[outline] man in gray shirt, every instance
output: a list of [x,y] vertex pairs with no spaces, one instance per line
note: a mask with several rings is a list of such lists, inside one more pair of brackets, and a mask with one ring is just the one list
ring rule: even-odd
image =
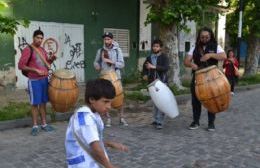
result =
[[[119,46],[118,43],[113,40],[113,34],[109,32],[105,32],[102,37],[104,42],[104,46],[97,51],[96,57],[94,62],[94,66],[97,72],[98,71],[106,71],[115,70],[116,74],[117,74],[117,78],[121,80],[121,74],[120,69],[124,68],[125,65],[124,62],[122,51]],[[125,126],[129,126],[124,118],[124,110],[122,105],[119,110],[119,123]],[[107,119],[106,126],[109,127],[111,126],[111,118],[108,111],[107,115]]]

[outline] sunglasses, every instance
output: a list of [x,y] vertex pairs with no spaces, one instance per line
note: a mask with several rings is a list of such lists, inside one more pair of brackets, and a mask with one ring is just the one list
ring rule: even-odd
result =
[[203,40],[206,39],[207,40],[211,38],[208,36],[202,36],[199,38]]

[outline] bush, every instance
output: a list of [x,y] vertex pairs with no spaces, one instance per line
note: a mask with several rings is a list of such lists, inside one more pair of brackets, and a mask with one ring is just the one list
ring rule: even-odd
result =
[[19,102],[8,102],[10,103],[6,106],[0,109],[0,121],[10,120],[15,119],[23,118],[27,117],[31,115],[31,107],[29,103]]
[[246,85],[255,84],[259,84],[260,82],[260,74],[255,74],[257,75],[248,76],[240,78],[238,82],[238,85],[242,86]]

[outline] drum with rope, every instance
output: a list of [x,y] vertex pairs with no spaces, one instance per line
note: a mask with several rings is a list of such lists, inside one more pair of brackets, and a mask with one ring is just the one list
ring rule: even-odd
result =
[[118,109],[123,105],[124,97],[122,84],[120,79],[118,79],[116,72],[112,70],[108,70],[110,71],[101,71],[100,76],[100,78],[105,79],[111,81],[111,82],[115,88],[116,93],[116,97],[113,99],[112,104],[111,104],[113,108]]
[[229,107],[231,97],[230,94],[230,85],[227,79],[223,73],[217,68],[218,67],[214,65],[196,71],[195,74],[195,92],[198,99],[207,110],[212,113],[216,113],[224,111]]
[[52,74],[50,78],[48,91],[50,102],[51,103],[54,110],[54,111],[59,112],[68,112],[76,103],[78,98],[79,92],[79,91],[76,79],[75,74],[68,70],[64,69],[61,69],[56,71]]

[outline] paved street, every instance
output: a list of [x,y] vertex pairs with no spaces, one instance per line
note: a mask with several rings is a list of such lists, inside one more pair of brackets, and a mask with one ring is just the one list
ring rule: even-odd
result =
[[[113,118],[114,122],[113,127],[106,129],[105,134],[106,138],[116,140],[128,145],[130,149],[130,153],[121,153],[111,150],[109,152],[112,162],[122,168],[260,168],[260,89],[238,92],[233,98],[232,103],[228,111],[217,115],[215,132],[208,132],[205,130],[207,126],[207,116],[204,109],[201,120],[201,127],[197,130],[188,130],[187,127],[191,121],[191,107],[189,102],[179,106],[180,110],[180,116],[172,120],[167,119],[164,130],[156,130],[150,125],[152,113],[150,108],[131,106],[127,114],[130,126],[126,128],[117,125],[117,118]],[[33,137],[29,135],[30,128],[22,128],[4,131],[0,132],[0,168],[61,168],[66,167],[64,149],[64,138],[67,122],[59,122],[54,124],[56,131],[52,133],[47,133],[41,132],[39,136]]]

